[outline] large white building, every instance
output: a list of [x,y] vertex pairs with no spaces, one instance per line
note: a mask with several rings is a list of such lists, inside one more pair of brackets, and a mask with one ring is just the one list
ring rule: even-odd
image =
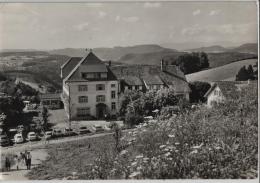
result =
[[85,120],[93,118],[101,119],[107,116],[111,116],[116,115],[120,107],[119,102],[120,94],[127,90],[139,90],[143,91],[152,90],[157,90],[164,87],[172,87],[176,91],[176,95],[180,95],[189,100],[189,94],[190,90],[184,74],[180,71],[178,67],[170,65],[166,65],[162,61],[161,66],[141,65],[126,65],[128,66],[121,65],[115,66],[107,65],[102,61],[91,51],[84,58],[76,57],[71,57],[66,63],[61,66],[61,76],[63,80],[63,89],[62,98],[66,112],[71,120]]

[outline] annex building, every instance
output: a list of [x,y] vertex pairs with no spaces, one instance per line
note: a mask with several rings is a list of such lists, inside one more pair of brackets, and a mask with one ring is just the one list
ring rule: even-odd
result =
[[68,117],[72,120],[87,120],[92,118],[101,119],[107,116],[115,116],[120,108],[119,104],[120,96],[127,90],[140,90],[144,92],[148,90],[158,90],[164,87],[172,87],[176,93],[178,95],[188,99],[190,90],[184,74],[180,70],[177,66],[169,65],[166,64],[162,61],[160,66],[150,65],[121,65],[111,66],[111,61],[107,64],[100,59],[91,51],[84,57],[71,57],[66,63],[61,66],[61,77],[63,81],[63,87],[62,98]]

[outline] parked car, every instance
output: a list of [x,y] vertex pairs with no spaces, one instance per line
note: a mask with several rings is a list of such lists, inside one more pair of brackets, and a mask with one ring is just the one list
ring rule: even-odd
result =
[[51,139],[53,135],[53,132],[51,131],[46,131],[44,134],[45,139]]
[[14,142],[14,137],[17,133],[18,132],[17,129],[9,129],[8,132],[7,136],[8,134],[8,136],[11,140],[12,141]]
[[37,136],[35,132],[29,132],[27,135],[27,137],[28,141],[32,141],[37,140]]
[[93,130],[96,132],[103,132],[104,130],[104,128],[100,125],[96,125],[98,124],[94,125],[93,126]]
[[21,133],[17,133],[14,137],[14,143],[23,143],[24,141],[24,139]]
[[0,135],[0,145],[3,146],[9,146],[11,144],[9,138],[5,135]]
[[55,137],[59,137],[63,136],[62,130],[60,129],[53,129],[53,136]]
[[90,131],[87,127],[83,126],[79,128],[78,134],[84,134],[91,133],[91,129]]
[[64,131],[64,136],[71,136],[76,135],[76,134],[73,129],[69,128],[65,128]]

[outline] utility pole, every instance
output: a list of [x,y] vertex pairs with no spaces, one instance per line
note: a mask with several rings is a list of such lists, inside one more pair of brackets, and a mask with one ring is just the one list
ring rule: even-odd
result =
[[69,112],[69,128],[71,131],[71,103],[70,90],[70,86],[68,82],[69,92],[69,97],[68,95],[69,99],[68,97]]

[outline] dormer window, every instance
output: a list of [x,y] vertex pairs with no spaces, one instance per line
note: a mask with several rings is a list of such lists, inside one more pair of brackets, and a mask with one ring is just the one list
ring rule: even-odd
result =
[[106,79],[107,77],[107,73],[82,73],[82,78],[87,79]]

